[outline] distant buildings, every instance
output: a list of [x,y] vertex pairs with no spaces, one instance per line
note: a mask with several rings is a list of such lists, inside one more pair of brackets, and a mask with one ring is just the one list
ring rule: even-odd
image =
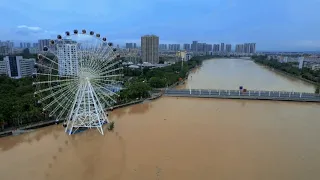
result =
[[0,61],[0,74],[4,74],[12,78],[18,79],[24,77],[31,76],[34,72],[35,59],[23,59],[23,57],[21,56],[7,56],[3,58],[3,61]]
[[231,53],[232,49],[232,45],[230,44],[226,44],[226,51],[227,53]]
[[256,52],[256,43],[246,43],[242,44],[237,44],[236,47],[235,52],[239,54],[255,54]]
[[78,73],[78,64],[77,43],[73,41],[65,41],[64,43],[58,44],[57,43],[58,49],[57,47],[58,64],[59,66],[58,67],[59,75],[63,75],[61,76],[68,75],[72,75],[76,76]]
[[225,44],[223,43],[221,43],[221,52],[224,52],[225,50]]
[[214,44],[213,47],[213,52],[216,53],[220,51],[220,45],[218,44]]
[[33,48],[38,48],[38,45],[40,44],[36,43],[33,43]]
[[31,48],[31,43],[27,42],[20,42],[20,48]]
[[198,50],[198,41],[193,41],[191,45],[191,51],[193,52],[197,52]]
[[5,55],[12,54],[14,50],[13,47],[14,47],[14,43],[10,41],[0,41],[0,55]]
[[137,48],[136,43],[126,43],[126,49],[136,49]]
[[191,45],[189,44],[183,44],[183,49],[187,51],[190,51],[191,49]]
[[169,50],[172,51],[179,51],[180,49],[180,44],[169,44]]
[[185,51],[178,51],[176,54],[177,57],[179,58],[178,61],[187,61],[187,52]]
[[167,44],[160,44],[159,46],[159,50],[163,51],[168,50]]
[[41,39],[39,40],[38,41],[38,47],[40,52],[44,50],[43,49],[44,47],[48,47],[49,49],[50,39]]
[[159,62],[159,37],[154,35],[146,35],[141,37],[141,47],[142,61],[144,62],[148,62],[152,64],[158,64]]

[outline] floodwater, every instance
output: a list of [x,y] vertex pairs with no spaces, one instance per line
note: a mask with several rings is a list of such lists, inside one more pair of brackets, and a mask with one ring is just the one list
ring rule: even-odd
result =
[[[148,180],[152,179],[167,180],[210,180],[214,179],[223,180],[271,180],[299,180],[303,179],[314,180],[320,179],[320,130],[319,111],[320,105],[315,103],[302,103],[242,100],[207,99],[164,97],[157,100],[115,110],[110,113],[110,117],[115,123],[115,128],[113,132],[108,132],[103,136],[93,129],[71,136],[65,134],[61,125],[46,127],[23,135],[0,138],[0,180],[14,180],[18,179],[31,180],[55,180],[59,179],[82,180]],[[301,84],[300,88],[308,88]],[[204,88],[203,85],[196,88]]]
[[270,69],[257,64],[252,61],[248,60],[234,59],[211,59],[203,62],[203,66],[199,68],[195,69],[189,74],[188,81],[185,85],[178,88],[209,89],[219,89],[238,90],[240,85],[249,90],[257,90],[280,91],[310,92],[314,93],[315,89],[313,85],[304,81],[278,73]]

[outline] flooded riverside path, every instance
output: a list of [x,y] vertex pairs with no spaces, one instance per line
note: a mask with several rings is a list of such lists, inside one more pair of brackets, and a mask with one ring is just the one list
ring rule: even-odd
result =
[[[320,137],[319,104],[283,102],[211,99],[183,98],[164,97],[154,101],[114,110],[109,117],[116,122],[114,131],[101,136],[97,131],[91,130],[71,136],[65,134],[61,125],[43,128],[23,135],[0,138],[0,180],[22,179],[39,180],[47,179],[106,180],[148,180],[152,179],[175,180],[215,179],[224,180],[253,180],[260,179],[264,180],[277,179],[285,180],[320,179]],[[299,88],[304,88],[302,83]],[[193,78],[197,78],[194,73]]]

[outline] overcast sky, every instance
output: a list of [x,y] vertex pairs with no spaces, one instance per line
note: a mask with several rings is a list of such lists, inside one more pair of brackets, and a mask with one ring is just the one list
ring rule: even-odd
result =
[[285,50],[289,51],[302,50],[320,50],[320,0],[194,0],[88,0],[84,1],[78,0],[2,0],[0,4],[0,15],[1,19],[0,34],[0,40],[29,41],[33,42],[41,38],[55,38],[57,34],[76,29],[82,29],[93,30],[100,33],[116,43],[122,44],[131,41],[140,44],[140,35],[153,34],[160,36],[160,43],[189,43],[193,40],[209,43],[218,43],[222,42],[236,44],[236,43],[257,42],[257,50]]

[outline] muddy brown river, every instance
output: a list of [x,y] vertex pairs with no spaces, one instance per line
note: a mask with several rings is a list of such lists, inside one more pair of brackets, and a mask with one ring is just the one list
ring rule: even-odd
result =
[[[29,133],[0,139],[0,180],[55,180],[59,179],[82,180],[149,180],[153,179],[174,180],[258,180],[299,180],[303,179],[314,180],[320,179],[320,105],[315,103],[303,103],[260,101],[162,97],[154,101],[114,110],[109,117],[116,122],[114,132],[107,132],[103,137],[96,131],[90,130],[71,136],[65,134],[61,125],[42,128]],[[287,82],[273,86],[283,90],[294,88],[311,91],[313,87],[300,81],[289,80],[278,74],[267,83],[276,82]],[[275,73],[256,65],[252,62],[226,59],[222,62],[229,65],[231,63],[241,64],[233,67],[243,66],[263,69],[264,73]],[[197,74],[202,74],[202,70],[207,68],[203,67],[190,74],[194,80],[188,82],[197,87],[194,79],[198,78]],[[210,60],[204,62],[212,65],[220,60]],[[207,83],[199,83],[198,88],[205,88]],[[268,87],[257,84],[253,87],[263,88]],[[215,84],[207,87],[218,88]],[[212,68],[208,68],[208,74],[212,72]],[[230,88],[239,84],[234,83]],[[279,76],[283,80],[276,80]],[[230,86],[224,85],[220,89]]]

